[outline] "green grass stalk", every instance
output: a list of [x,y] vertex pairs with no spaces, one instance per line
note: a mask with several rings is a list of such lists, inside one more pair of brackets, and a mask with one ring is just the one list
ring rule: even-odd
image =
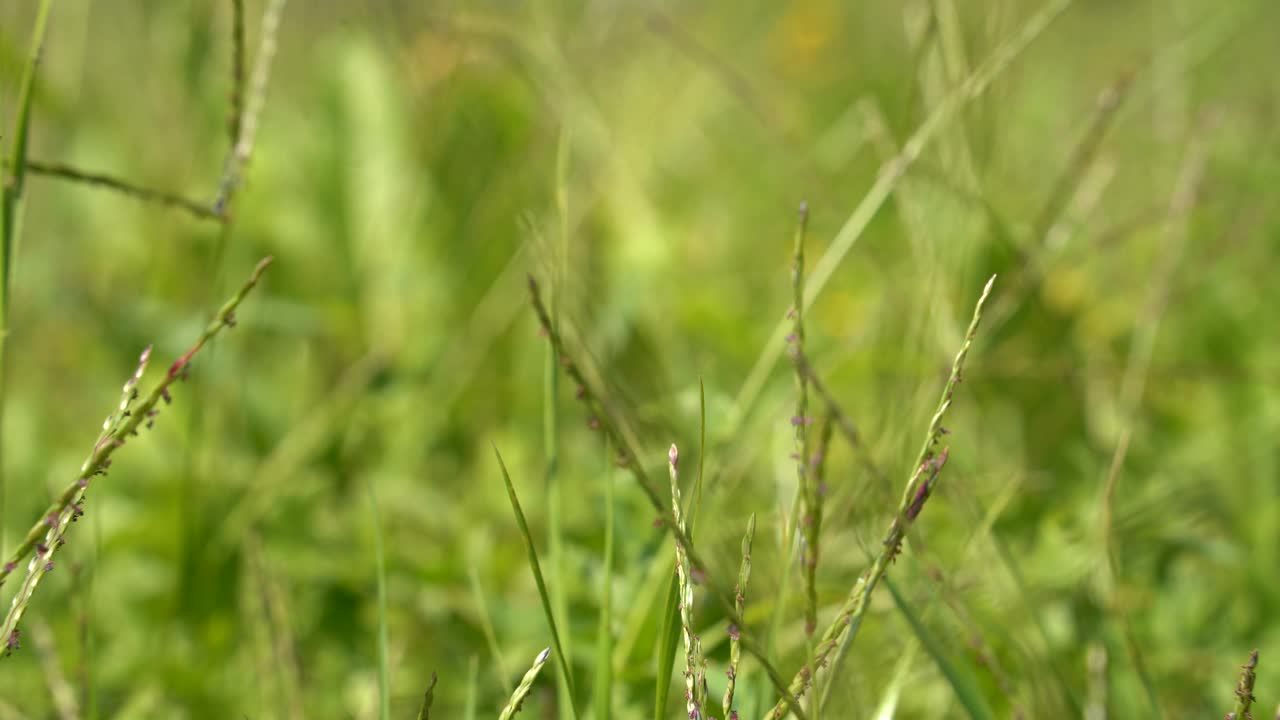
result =
[[[812,478],[808,428],[812,421],[808,406],[808,377],[797,367],[795,374],[796,398],[795,412],[791,420],[794,433],[794,450],[797,478],[797,495],[796,506],[800,508],[798,530],[800,535],[802,580],[805,602],[804,606],[805,632],[809,658],[813,656],[812,636],[816,628],[816,589],[814,585],[816,562],[813,517],[816,500],[816,490]],[[804,289],[805,263],[804,246],[808,221],[808,208],[806,203],[802,203],[799,210],[799,219],[793,242],[792,287],[793,294],[791,347],[794,353],[803,354],[805,337],[804,320]],[[810,703],[809,711],[814,720],[818,720],[818,708]]]
[[[20,203],[23,193],[30,121],[36,75],[44,43],[52,0],[40,0],[33,30],[30,51],[21,79],[11,149],[8,156],[8,171],[3,178],[3,187],[0,191],[0,438],[2,434],[6,397],[6,358],[9,328],[9,310],[13,269],[18,239]],[[7,552],[8,535],[3,443],[0,440],[0,554]]]
[[[518,527],[526,546],[529,564],[535,581],[552,638],[558,664],[567,684],[571,701],[574,696],[574,685],[571,670],[562,648],[561,638],[551,600],[541,569],[533,539],[506,466],[495,445],[494,450]],[[546,650],[530,672],[535,677],[545,659]],[[512,698],[514,702],[517,696],[523,699],[519,686]],[[574,717],[577,717],[576,705],[570,702]],[[525,678],[529,683],[533,682],[529,674]],[[527,694],[529,688],[525,687],[523,692]]]
[[550,655],[550,647],[542,651],[535,659],[534,663],[524,676],[500,714],[499,720],[509,720],[520,712],[523,703],[530,691],[534,682]]
[[196,219],[221,222],[226,219],[214,212],[208,205],[177,194],[143,187],[109,174],[87,171],[62,163],[28,160],[25,164],[25,170],[33,175],[79,183],[119,193],[145,203],[152,203],[184,211]]
[[[910,477],[905,487],[893,521],[877,557],[856,583],[838,614],[824,634],[810,663],[801,669],[788,687],[797,697],[802,695],[811,687],[812,675],[807,671],[810,666],[818,668],[829,667],[829,678],[838,678],[840,665],[857,632],[869,605],[871,594],[900,550],[907,531],[917,518],[925,502],[934,489],[948,455],[948,449],[934,450],[946,431],[941,424],[951,404],[955,387],[961,381],[965,360],[974,340],[984,307],[995,280],[994,275],[986,285],[977,303],[963,343],[957,354]],[[772,720],[780,720],[787,712],[787,704],[779,701],[766,716]]]
[[[664,519],[664,525],[687,556],[691,567],[701,570],[705,575],[705,584],[720,603],[730,622],[741,628],[745,628],[745,622],[735,608],[733,597],[712,575],[707,564],[702,561],[687,534],[675,520],[675,513],[662,498],[650,480],[634,448],[619,430],[615,419],[608,406],[587,382],[577,364],[568,353],[562,338],[552,325],[535,278],[529,276],[531,302],[542,327],[560,360],[563,371],[576,383],[581,400],[596,420],[600,429],[620,451],[620,460],[632,473],[648,500]],[[783,700],[801,720],[806,720],[806,715],[785,681],[770,661],[764,649],[742,630],[742,648],[756,658]]]

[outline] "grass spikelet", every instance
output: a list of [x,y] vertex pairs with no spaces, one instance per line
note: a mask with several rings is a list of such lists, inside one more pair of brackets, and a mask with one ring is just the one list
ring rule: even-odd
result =
[[437,673],[433,671],[431,675],[431,679],[425,692],[423,702],[418,713],[417,720],[429,720],[430,712],[434,699],[434,691],[438,681]]
[[[526,547],[530,568],[533,575],[548,624],[557,660],[568,687],[570,700],[574,695],[574,687],[572,675],[566,658],[562,650],[562,645],[550,596],[544,580],[534,543],[507,468],[495,445],[494,450],[517,524]],[[512,696],[512,703],[508,703],[508,710],[515,707],[510,713],[504,710],[503,718],[508,717],[518,711],[519,703],[528,692],[528,687],[546,659],[545,650]],[[577,717],[576,706],[571,703],[575,717]]]
[[829,451],[833,424],[830,416],[826,415],[820,427],[818,442],[809,460],[807,471],[810,475],[806,497],[806,511],[801,524],[806,538],[803,547],[803,570],[805,578],[806,604],[806,634],[811,636],[816,625],[817,592],[816,587],[816,571],[820,555],[821,527],[822,523],[826,458]]
[[1252,720],[1251,708],[1255,700],[1253,693],[1254,684],[1256,679],[1256,671],[1258,660],[1258,650],[1254,649],[1250,654],[1248,661],[1243,665],[1239,681],[1235,691],[1236,701],[1233,711],[1226,715],[1226,720]]
[[[811,666],[817,668],[830,667],[829,675],[837,678],[840,663],[856,634],[870,601],[871,594],[900,550],[906,532],[918,516],[937,482],[948,455],[948,448],[934,449],[946,431],[941,424],[952,401],[955,386],[961,381],[965,360],[974,340],[984,307],[995,280],[994,275],[986,285],[977,303],[963,343],[955,358],[936,411],[931,421],[912,473],[905,487],[895,516],[877,557],[855,584],[839,613],[823,635],[810,662],[795,676],[788,689],[797,696],[802,696],[810,688],[813,677],[807,670]],[[777,720],[784,716],[787,709],[785,702],[778,702],[765,717]]]
[[[810,565],[816,566],[816,557],[813,553],[815,539],[813,520],[816,492],[811,473],[808,428],[812,421],[808,413],[808,377],[797,364],[795,374],[796,396],[795,412],[791,420],[794,431],[795,456],[800,508],[799,529],[802,540],[802,562],[805,591],[805,636],[811,636],[816,628],[816,594],[812,586],[813,577],[809,569]],[[804,308],[804,246],[808,217],[808,204],[801,203],[799,214],[799,220],[794,239],[792,274],[793,303],[792,310],[793,324],[790,339],[794,357],[803,354],[805,335],[803,318]]]
[[[733,709],[733,701],[741,655],[740,628],[730,626],[730,654],[727,672],[727,683],[722,705],[725,720],[736,717],[736,713]],[[742,558],[735,595],[735,607],[739,616],[742,616],[745,610],[745,594],[751,571],[751,550],[756,528],[756,515],[752,513],[748,522],[748,527],[742,542]]]
[[0,585],[28,555],[32,555],[24,581],[16,593],[0,631],[11,651],[17,644],[17,625],[28,606],[36,586],[44,575],[53,569],[52,555],[64,543],[63,536],[69,524],[82,515],[85,492],[94,476],[105,475],[115,451],[137,434],[144,422],[149,429],[159,411],[155,408],[162,400],[171,401],[170,386],[176,381],[186,377],[190,363],[203,346],[224,328],[234,326],[236,309],[258,282],[272,260],[268,257],[260,261],[246,283],[221,308],[192,347],[171,365],[165,376],[140,403],[137,388],[150,358],[150,347],[142,353],[136,370],[123,387],[121,401],[115,413],[109,415],[90,455],[83,464],[79,476],[59,495],[27,533],[26,537],[0,570]]
[[282,14],[287,0],[268,0],[261,24],[261,35],[250,83],[248,95],[243,104],[243,110],[239,112],[240,122],[233,146],[228,155],[216,200],[213,204],[213,211],[221,217],[228,213],[234,194],[241,182],[244,170],[251,158],[260,118],[266,99],[274,57],[278,46],[278,33]]
[[231,87],[229,93],[229,103],[227,123],[230,148],[234,148],[238,142],[241,133],[243,110],[245,65],[245,45],[244,0],[231,0],[232,17],[231,50]]
[[523,677],[521,681],[514,691],[508,702],[500,713],[499,720],[508,720],[520,712],[523,703],[530,691],[534,682],[548,659],[551,649],[547,647],[535,659],[533,664]]
[[706,578],[704,583],[723,608],[730,622],[740,628],[743,649],[756,658],[787,706],[802,720],[807,717],[796,698],[760,646],[741,630],[745,625],[741,616],[736,610],[732,595],[725,590],[708,571],[708,566],[700,559],[687,533],[675,520],[675,513],[664,501],[647,476],[632,445],[620,431],[609,408],[587,382],[577,364],[568,353],[562,338],[553,325],[542,299],[537,281],[531,275],[528,280],[532,304],[542,329],[560,359],[563,370],[577,385],[579,398],[595,420],[595,425],[619,450],[619,461],[631,471],[641,489],[664,520],[664,525],[684,552],[691,567],[703,571]]
[[[694,631],[693,594],[693,582],[689,560],[685,550],[677,544],[676,549],[681,633],[686,659],[685,671],[686,707],[690,718],[701,718],[707,695],[705,669],[703,664],[700,641]],[[668,452],[673,511],[675,521],[682,531],[686,530],[681,505],[678,470],[678,447],[673,444]]]

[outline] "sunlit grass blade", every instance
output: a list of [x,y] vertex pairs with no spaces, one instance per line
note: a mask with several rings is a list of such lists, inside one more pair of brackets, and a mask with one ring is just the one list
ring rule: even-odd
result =
[[910,603],[898,590],[887,575],[882,581],[892,597],[896,606],[907,621],[916,637],[936,664],[970,718],[974,720],[987,720],[994,717],[990,709],[971,674],[963,672],[952,662],[948,652],[941,642],[927,627]]
[[377,589],[377,650],[378,664],[379,714],[380,720],[390,720],[390,677],[389,644],[387,609],[386,569],[382,532],[374,483],[370,478],[367,483],[370,517],[374,534],[375,566]]
[[[526,546],[530,568],[535,581],[551,635],[557,661],[569,690],[571,701],[575,694],[573,679],[567,659],[563,653],[561,640],[553,609],[551,598],[544,579],[531,533],[506,466],[498,450],[495,445],[494,450],[517,524]],[[545,652],[530,673],[534,676],[546,659]],[[576,705],[571,702],[570,706],[573,710],[574,717],[577,717]],[[526,678],[531,684],[532,678],[526,674]],[[520,695],[520,688],[516,688],[516,695]],[[529,688],[525,687],[526,695]]]

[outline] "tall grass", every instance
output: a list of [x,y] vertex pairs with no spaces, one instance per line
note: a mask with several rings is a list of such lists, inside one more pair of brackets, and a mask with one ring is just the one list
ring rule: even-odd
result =
[[[387,717],[732,718],[1160,716],[1252,713],[1270,675],[1251,655],[1234,695],[1202,670],[1261,642],[1277,596],[1276,407],[1266,309],[1279,300],[1270,285],[1275,89],[1239,66],[1266,66],[1275,11],[1261,2],[1105,8],[1079,3],[782,4],[744,15],[723,2],[667,11],[596,4],[314,7],[236,0],[102,11],[44,0],[2,12],[13,36],[0,39],[6,118],[0,283],[0,521],[47,511],[18,549],[0,539],[12,604],[1,628],[16,651],[0,677],[0,717]],[[134,439],[123,431],[145,407],[146,359],[182,356],[190,306],[212,316],[233,270],[268,252],[281,258],[249,343],[170,388],[189,417]],[[100,381],[153,339],[92,452],[119,439],[136,448],[102,461],[86,506],[65,434],[111,402]],[[1002,278],[965,327],[967,293],[994,271]],[[816,209],[797,229],[775,200],[802,193]],[[535,341],[517,275],[534,267],[530,301],[545,339]],[[484,445],[502,446],[503,493],[486,467]],[[959,382],[980,313],[981,342]],[[87,506],[92,528],[64,524]]]

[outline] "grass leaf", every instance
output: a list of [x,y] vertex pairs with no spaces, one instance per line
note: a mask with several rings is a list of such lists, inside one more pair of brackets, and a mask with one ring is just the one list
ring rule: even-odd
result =
[[[534,543],[507,468],[498,450],[495,445],[494,453],[500,467],[507,492],[518,527],[526,546],[530,568],[535,581],[551,635],[557,661],[569,690],[571,700],[574,694],[573,678],[566,658],[562,650],[561,638],[555,618],[552,602],[542,572]],[[573,710],[574,717],[577,717],[576,706],[570,702],[570,706]],[[541,665],[535,665],[535,670],[540,669]],[[517,688],[517,694],[521,691]]]

